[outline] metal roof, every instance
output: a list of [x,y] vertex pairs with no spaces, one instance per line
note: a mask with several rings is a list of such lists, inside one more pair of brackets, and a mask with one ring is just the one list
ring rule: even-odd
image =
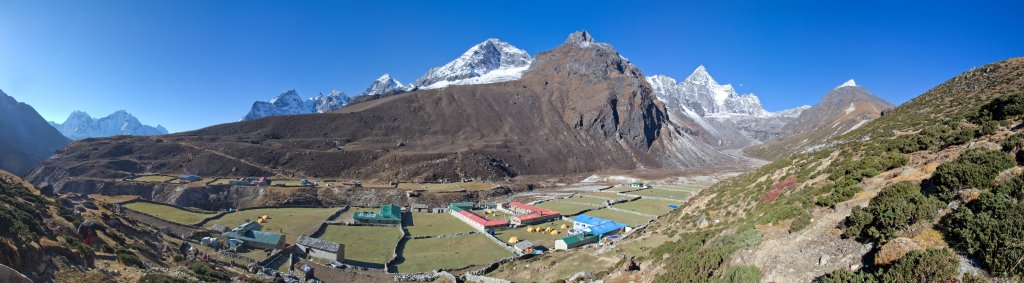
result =
[[336,243],[316,238],[305,236],[301,236],[296,243],[299,245],[305,246],[320,250],[336,253],[343,245]]

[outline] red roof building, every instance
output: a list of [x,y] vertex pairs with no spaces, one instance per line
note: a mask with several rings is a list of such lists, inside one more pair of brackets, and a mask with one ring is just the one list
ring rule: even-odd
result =
[[544,222],[551,220],[560,218],[561,216],[559,212],[534,206],[518,202],[510,202],[503,205],[503,209],[510,211],[517,216],[512,217],[510,222],[514,225],[527,225]]
[[509,222],[505,220],[496,220],[488,219],[469,210],[457,209],[453,209],[449,211],[452,215],[473,227],[481,231],[487,232],[490,229],[507,226]]

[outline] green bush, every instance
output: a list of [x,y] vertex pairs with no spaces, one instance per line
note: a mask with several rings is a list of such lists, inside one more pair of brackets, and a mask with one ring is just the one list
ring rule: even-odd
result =
[[816,200],[816,204],[823,207],[830,207],[834,208],[836,204],[852,199],[855,195],[863,190],[861,186],[856,185],[852,185],[835,189],[831,194],[821,197]]
[[1017,93],[994,99],[990,102],[982,107],[975,119],[979,121],[983,121],[987,119],[1000,121],[1001,120],[1006,120],[1024,114],[1024,93]]
[[995,177],[1003,170],[1013,167],[1016,163],[1011,156],[1001,151],[980,148],[967,151],[956,161],[944,163],[937,168],[930,180],[934,186],[937,196],[944,201],[952,200],[959,190],[972,188],[985,189],[992,187]]
[[116,252],[117,261],[127,266],[133,266],[139,268],[145,268],[145,264],[133,253],[127,250],[123,249],[118,249]]
[[843,224],[846,236],[856,238],[870,242],[884,242],[894,238],[897,233],[920,221],[931,219],[936,212],[941,203],[934,199],[923,195],[916,184],[909,182],[901,182],[883,188],[875,198],[871,200],[866,208],[855,207],[850,215]]
[[979,259],[990,273],[1001,276],[1024,276],[1024,267],[1019,260],[1024,257],[1024,249],[1021,245],[1024,241],[1024,175],[1020,175],[989,192],[984,192],[975,200],[963,206],[943,220],[940,225],[946,233],[950,240],[955,243],[954,247],[963,252]]
[[[660,258],[665,254],[672,254],[667,263],[666,271],[655,278],[654,282],[713,282],[726,273],[719,269],[736,251],[756,245],[761,242],[762,236],[760,232],[751,228],[746,228],[735,233],[718,235],[717,231],[705,231],[684,235],[678,240],[665,243],[652,250],[651,258]],[[735,272],[746,273],[750,272],[741,270]]]
[[865,283],[888,282],[958,282],[957,274],[958,260],[950,250],[944,249],[931,249],[923,251],[919,250],[912,251],[892,264],[875,269],[867,269],[856,272],[852,272],[846,269],[841,269],[830,272],[815,280],[815,282],[828,283]]
[[1003,151],[1007,152],[1011,152],[1015,150],[1018,150],[1022,148],[1022,141],[1024,141],[1021,133],[1015,133],[1004,140],[1001,144]]
[[747,282],[756,283],[760,281],[762,275],[760,269],[755,266],[734,266],[727,269],[724,276],[719,280],[714,280],[720,282],[728,282],[732,283]]
[[202,282],[231,282],[231,275],[216,269],[216,266],[208,263],[195,263],[189,266],[189,270]]
[[906,256],[895,262],[876,275],[882,282],[951,282],[957,280],[958,261],[954,254],[948,249],[943,248],[941,249],[931,249],[924,251],[917,250],[909,252]]
[[873,274],[864,272],[852,272],[844,267],[826,274],[821,277],[816,279],[814,282],[825,283],[874,283],[878,282],[875,278]]
[[810,226],[812,218],[809,213],[805,213],[794,219],[788,231],[792,233],[797,232],[804,229],[809,226]]

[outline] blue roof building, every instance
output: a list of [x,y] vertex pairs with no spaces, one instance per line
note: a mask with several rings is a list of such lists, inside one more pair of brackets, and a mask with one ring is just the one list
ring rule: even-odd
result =
[[573,230],[579,233],[588,232],[598,236],[603,236],[615,234],[623,230],[627,227],[626,225],[618,222],[602,218],[590,216],[585,214],[581,214],[573,218],[574,223]]

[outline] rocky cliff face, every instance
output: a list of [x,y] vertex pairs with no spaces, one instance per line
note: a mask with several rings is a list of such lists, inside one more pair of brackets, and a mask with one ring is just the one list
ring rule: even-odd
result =
[[54,152],[62,148],[71,141],[51,126],[29,105],[17,101],[0,90],[0,170],[5,170],[23,176],[31,171],[38,163],[54,154]]

